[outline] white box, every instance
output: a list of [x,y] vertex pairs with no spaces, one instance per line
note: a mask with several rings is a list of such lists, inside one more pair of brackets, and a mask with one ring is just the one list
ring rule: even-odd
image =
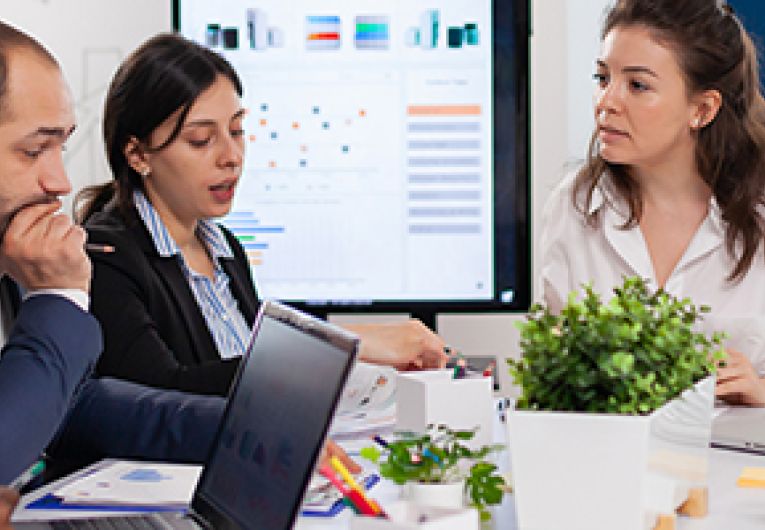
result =
[[356,516],[351,520],[350,530],[478,530],[480,526],[480,521],[478,513],[475,509],[454,509],[417,506],[408,502],[400,501],[385,507],[389,519],[385,519],[372,517]]
[[467,430],[478,427],[475,437],[466,443],[472,449],[493,443],[493,416],[492,377],[471,377],[453,380],[453,370],[431,370],[417,372],[399,373],[397,377],[396,395],[397,399],[397,415],[396,430],[424,432],[428,424],[444,424],[454,430]]

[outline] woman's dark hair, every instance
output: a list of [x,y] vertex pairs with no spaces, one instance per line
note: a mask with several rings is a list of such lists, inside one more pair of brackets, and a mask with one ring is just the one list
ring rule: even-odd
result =
[[241,81],[232,66],[220,55],[177,34],[161,34],[147,40],[124,61],[113,78],[106,96],[103,129],[106,153],[114,180],[106,184],[89,187],[78,193],[75,203],[75,218],[82,223],[115,198],[121,210],[127,213],[133,206],[133,193],[135,189],[143,190],[142,176],[129,165],[123,149],[133,137],[147,147],[149,135],[162,123],[180,109],[178,121],[168,138],[160,145],[143,148],[155,152],[163,149],[176,139],[191,107],[199,96],[214,83],[219,75],[231,81],[240,97],[242,93]]
[[[618,0],[608,12],[602,30],[601,39],[616,27],[645,27],[651,32],[655,40],[673,50],[683,73],[689,94],[695,94],[708,90],[718,90],[723,103],[712,121],[696,132],[695,162],[700,175],[709,186],[719,206],[726,225],[725,242],[727,251],[736,262],[728,280],[738,280],[748,271],[764,234],[762,217],[757,209],[764,203],[765,183],[765,104],[760,88],[756,50],[750,37],[730,7],[715,0]],[[589,214],[593,193],[604,173],[610,174],[617,190],[630,206],[630,216],[623,228],[634,226],[640,220],[642,209],[639,184],[631,177],[629,166],[610,163],[600,156],[596,130],[592,137],[586,162],[576,177],[573,194],[574,204],[592,225],[596,222],[597,212]]]

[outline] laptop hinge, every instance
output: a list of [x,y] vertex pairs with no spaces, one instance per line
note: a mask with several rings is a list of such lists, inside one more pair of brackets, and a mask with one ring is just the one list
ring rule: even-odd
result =
[[203,528],[210,530],[215,530],[212,524],[208,522],[205,518],[198,514],[192,509],[187,512],[187,516],[191,518],[195,522]]

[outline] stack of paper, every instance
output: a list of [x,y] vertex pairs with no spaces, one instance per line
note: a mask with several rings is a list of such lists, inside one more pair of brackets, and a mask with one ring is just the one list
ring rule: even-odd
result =
[[194,465],[118,461],[80,479],[63,486],[53,493],[64,504],[132,505],[139,506],[186,506],[191,502],[192,496],[202,470],[202,466]]
[[386,408],[395,402],[395,394],[396,370],[390,367],[370,364],[362,362],[356,362],[349,376],[338,404],[337,415],[354,414],[360,411],[380,410]]
[[383,409],[366,411],[360,411],[354,414],[337,414],[330,425],[329,435],[333,440],[345,442],[355,440],[362,440],[371,444],[374,435],[380,435],[384,437],[392,433],[396,418],[396,405],[395,403]]

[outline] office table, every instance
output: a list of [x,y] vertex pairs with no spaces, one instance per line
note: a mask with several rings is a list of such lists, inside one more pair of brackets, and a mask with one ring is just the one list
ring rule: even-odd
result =
[[[695,519],[678,515],[677,530],[765,530],[765,489],[753,488],[740,488],[736,486],[736,480],[744,467],[765,467],[765,456],[718,449],[710,449],[709,513],[706,517]],[[513,530],[517,529],[512,495],[506,495],[502,505],[493,509],[494,516],[491,522],[483,528],[492,529]],[[300,518],[295,528],[301,530],[316,530],[348,528],[351,515],[347,511],[331,519]],[[382,481],[369,492],[376,499],[383,505],[399,498],[399,487],[387,481]]]
[[[744,467],[765,467],[765,456],[718,449],[710,449],[709,496],[709,514],[703,518],[694,519],[683,516],[678,516],[677,530],[765,530],[765,489],[753,488],[741,488],[736,485],[736,480]],[[299,530],[347,529],[352,515],[347,509],[339,515],[331,518],[300,517],[294,527]],[[493,508],[493,520],[482,528],[490,529],[515,530],[516,526],[513,495],[506,495],[502,505]],[[384,505],[399,499],[400,487],[384,479],[370,491],[370,495]],[[14,517],[16,521],[38,518],[43,515],[40,510],[26,510],[22,507],[30,501],[39,497],[43,491],[54,489],[56,485],[49,485],[23,497]],[[505,441],[505,425],[497,420],[495,424],[495,439],[499,442]],[[508,466],[509,456],[506,452],[499,455],[499,466]],[[52,516],[62,517],[61,512],[54,512]],[[105,515],[102,511],[96,515]]]

